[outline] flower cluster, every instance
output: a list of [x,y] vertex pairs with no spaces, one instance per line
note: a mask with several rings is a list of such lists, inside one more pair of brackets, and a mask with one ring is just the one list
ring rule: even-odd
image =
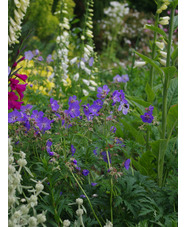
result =
[[[20,74],[19,75],[18,70],[17,70],[13,72],[10,72],[8,76],[9,78],[9,85],[10,91],[8,93],[8,109],[20,109],[23,102],[19,102],[23,99],[24,95],[23,93],[26,89],[27,83],[25,84],[20,84],[20,81],[17,79],[21,79],[19,80],[26,82],[27,77],[28,76],[24,74]],[[13,64],[12,68],[15,69],[17,65],[20,61],[24,60],[24,57],[23,57]],[[15,90],[18,93],[19,97],[16,95]],[[17,100],[20,99],[20,101]]]
[[63,9],[64,10],[55,12],[55,14],[61,14],[62,16],[62,20],[59,24],[60,33],[61,35],[57,37],[56,41],[57,45],[57,51],[55,57],[55,59],[59,59],[57,60],[61,62],[57,64],[60,66],[56,66],[54,69],[55,77],[59,78],[59,79],[58,83],[56,80],[56,86],[60,85],[59,84],[59,82],[65,84],[63,85],[67,85],[68,84],[67,79],[68,81],[68,74],[69,60],[68,56],[69,50],[69,42],[70,36],[69,31],[70,27],[67,9],[67,3],[63,1],[61,1],[62,6],[61,6]]
[[14,0],[14,1],[16,8],[15,10],[14,8],[14,15],[13,19],[11,16],[9,19],[10,20],[9,27],[8,45],[10,46],[14,44],[19,42],[18,39],[21,33],[21,25],[23,17],[24,17],[30,2],[30,0]]
[[[48,193],[43,192],[44,187],[41,181],[40,181],[31,180],[36,183],[35,188],[31,189],[33,190],[28,190],[26,194],[28,195],[29,192],[32,192],[32,195],[29,197],[23,198],[23,186],[21,182],[22,181],[21,170],[23,168],[30,174],[31,174],[26,167],[27,162],[26,159],[26,154],[20,150],[19,154],[19,158],[17,161],[17,165],[15,162],[13,148],[11,144],[11,140],[9,137],[8,144],[8,159],[9,163],[8,170],[8,203],[9,215],[8,226],[12,227],[17,226],[37,226],[46,222],[46,211],[41,212],[43,213],[37,214],[35,207],[37,206],[38,202],[38,197],[41,193],[46,194]],[[21,202],[26,202],[28,203],[21,204]],[[18,165],[18,170],[16,169],[17,167]],[[33,215],[32,213],[33,210]]]
[[153,115],[152,117],[154,107],[153,106],[149,106],[149,108],[146,108],[147,112],[143,115],[141,115],[141,118],[144,123],[152,123],[152,122],[154,118]]

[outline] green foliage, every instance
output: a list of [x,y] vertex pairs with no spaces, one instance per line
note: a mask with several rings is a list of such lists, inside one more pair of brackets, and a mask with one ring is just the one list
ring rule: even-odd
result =
[[167,100],[168,100],[167,103],[167,109],[169,110],[171,106],[177,104],[178,102],[178,78],[174,78],[170,80],[170,84],[168,89]]

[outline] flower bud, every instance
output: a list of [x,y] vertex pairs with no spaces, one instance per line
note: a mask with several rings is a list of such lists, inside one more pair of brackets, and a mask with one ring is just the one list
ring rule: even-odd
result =
[[87,85],[88,87],[90,83],[88,80],[84,79],[82,79],[83,83]]
[[165,58],[167,57],[167,53],[163,51],[160,51],[161,56]]
[[82,90],[84,95],[87,96],[89,95],[89,92],[86,90],[84,89]]
[[143,61],[135,61],[135,63],[134,67],[141,67],[145,65],[147,63]]
[[76,212],[76,213],[78,216],[82,216],[83,214],[83,209],[78,209]]
[[31,217],[28,219],[29,227],[37,227],[37,219],[35,217]]
[[76,198],[76,202],[78,205],[82,205],[83,203],[83,199],[79,198],[77,200]]
[[43,184],[40,182],[39,181],[36,185],[36,190],[37,192],[41,192],[44,188]]
[[39,214],[38,213],[37,218],[38,223],[44,223],[46,220],[46,216],[43,214]]
[[165,46],[164,42],[160,42],[156,41],[156,45],[162,50],[163,50]]
[[166,66],[166,60],[162,59],[159,59],[159,60],[162,65]]
[[19,166],[23,167],[26,166],[27,162],[25,159],[19,159],[17,162]]
[[74,81],[78,81],[79,77],[79,73],[76,73],[73,78]]
[[69,227],[70,225],[70,221],[68,220],[64,220],[63,223],[63,227]]

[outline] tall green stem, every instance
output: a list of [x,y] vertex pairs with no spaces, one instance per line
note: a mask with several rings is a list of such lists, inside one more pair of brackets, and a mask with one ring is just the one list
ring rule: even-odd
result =
[[[168,73],[165,73],[165,76],[163,88],[163,101],[162,118],[162,139],[165,139],[166,135],[166,131],[167,113],[167,96],[169,81],[170,80],[169,75]],[[171,48],[172,44],[172,40],[174,24],[174,19],[175,9],[172,8],[171,11],[170,19],[169,30],[169,36],[168,47],[167,54],[166,67],[168,67],[170,66]]]
[[70,171],[71,173],[76,182],[86,197],[90,206],[93,213],[100,226],[102,227],[102,225],[97,216],[95,212],[89,199],[89,198],[84,190],[81,186],[79,182],[71,170]]
[[[155,30],[154,35],[153,41],[152,52],[152,56],[151,56],[153,60],[155,58],[156,50],[156,45],[157,33]],[[154,71],[154,67],[152,66],[151,65],[150,74],[150,87],[153,88]],[[159,19],[159,14],[156,14],[155,19],[155,27],[159,26],[158,25]]]
[[[111,182],[110,180],[111,185],[110,200],[110,205],[111,217],[111,221],[113,224],[113,211],[112,204],[113,190],[113,179],[111,176]],[[109,170],[111,166],[110,161],[108,150],[106,150],[107,160],[108,162],[109,168]]]

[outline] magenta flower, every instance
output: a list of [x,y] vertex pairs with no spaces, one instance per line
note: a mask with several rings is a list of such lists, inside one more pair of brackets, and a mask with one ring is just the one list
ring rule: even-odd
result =
[[22,104],[24,103],[22,102],[15,101],[18,100],[18,96],[14,94],[16,93],[12,92],[8,92],[8,109],[12,109],[10,108],[15,109],[20,109]]
[[25,82],[27,78],[27,75],[23,74],[17,74],[16,72],[15,76],[19,78]]

